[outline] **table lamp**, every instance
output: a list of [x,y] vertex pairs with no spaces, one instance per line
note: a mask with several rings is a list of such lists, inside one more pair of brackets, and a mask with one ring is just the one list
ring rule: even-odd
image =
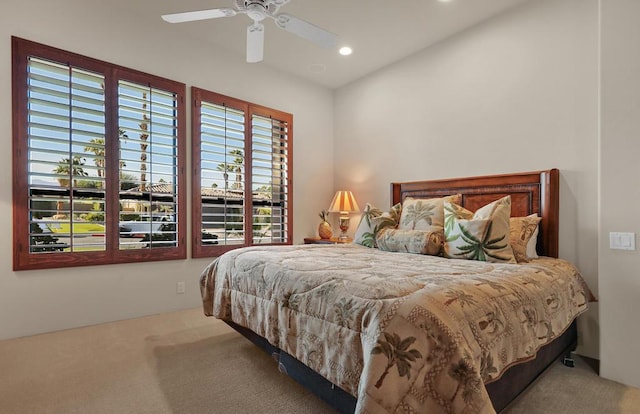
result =
[[341,241],[345,241],[349,239],[347,232],[350,222],[349,214],[355,212],[359,212],[359,208],[355,199],[351,191],[339,190],[341,191],[337,191],[328,209],[329,212],[336,212],[340,213],[339,221],[339,225],[341,232],[339,239]]

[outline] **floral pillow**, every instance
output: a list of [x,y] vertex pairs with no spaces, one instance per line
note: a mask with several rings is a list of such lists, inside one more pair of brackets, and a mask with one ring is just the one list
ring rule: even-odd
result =
[[470,217],[469,211],[448,201],[444,201],[445,227],[445,240],[444,253],[446,257],[502,263],[517,263],[510,244],[510,223],[511,199],[509,195],[480,208]]
[[397,227],[399,218],[401,214],[402,205],[399,203],[393,206],[388,212],[384,212],[368,203],[364,207],[362,218],[354,234],[354,243],[372,248],[377,247],[376,240],[376,236],[383,228],[393,228]]
[[444,233],[444,201],[452,202],[457,204],[461,204],[461,194],[456,195],[448,196],[442,198],[420,199],[409,197],[405,198],[402,207],[402,212],[398,228],[402,230],[414,230],[431,231]]
[[443,240],[442,233],[416,230],[403,230],[391,228],[384,228],[377,234],[376,239],[377,246],[381,250],[393,252],[401,252],[432,255],[439,255],[442,248]]
[[[510,243],[515,257],[518,263],[525,263],[530,261],[528,259],[538,257],[535,253],[535,244],[537,240],[538,225],[541,220],[542,219],[535,214],[524,217],[512,217],[510,220]],[[531,254],[531,245],[533,242],[533,253],[536,255]]]

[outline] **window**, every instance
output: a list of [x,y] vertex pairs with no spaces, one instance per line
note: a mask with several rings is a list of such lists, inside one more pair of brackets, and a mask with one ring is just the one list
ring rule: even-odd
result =
[[200,89],[192,88],[193,107],[192,111],[193,153],[194,174],[192,187],[194,192],[193,221],[193,257],[203,257],[217,255],[225,251],[244,246],[272,244],[292,244],[291,164],[292,156],[292,115]]
[[13,131],[14,270],[186,258],[185,237],[185,131],[184,84],[164,79],[13,37]]

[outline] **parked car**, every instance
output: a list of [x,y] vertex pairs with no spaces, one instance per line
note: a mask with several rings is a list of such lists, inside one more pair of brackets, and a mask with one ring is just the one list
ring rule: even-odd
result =
[[120,237],[144,237],[145,235],[152,234],[163,233],[162,225],[175,222],[174,216],[164,214],[160,215],[156,214],[141,214],[139,220],[120,221],[119,225],[120,229]]

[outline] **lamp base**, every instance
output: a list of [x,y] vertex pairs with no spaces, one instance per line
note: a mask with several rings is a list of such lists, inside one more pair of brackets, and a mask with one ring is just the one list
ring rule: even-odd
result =
[[349,239],[347,232],[349,228],[350,222],[350,216],[341,214],[339,220],[339,225],[341,232],[338,238],[340,242],[341,241],[348,241]]
[[350,238],[347,233],[341,233],[338,238],[338,241],[343,242],[349,241],[350,239]]

